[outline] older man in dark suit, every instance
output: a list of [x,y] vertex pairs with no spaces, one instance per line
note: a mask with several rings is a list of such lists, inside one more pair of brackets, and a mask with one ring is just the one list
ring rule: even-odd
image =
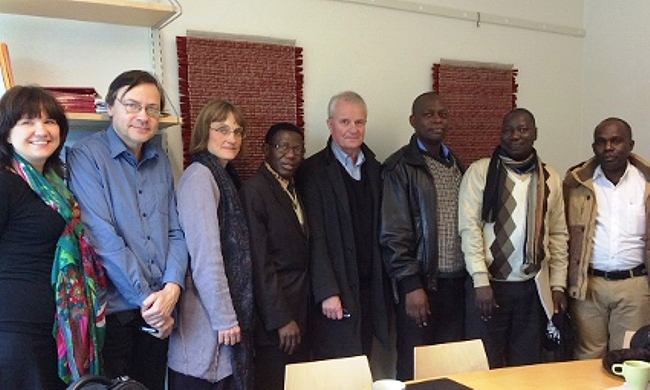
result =
[[268,130],[263,147],[265,161],[254,175],[242,187],[241,194],[250,231],[256,308],[258,320],[255,335],[255,372],[257,389],[283,390],[284,366],[288,363],[306,361],[309,357],[306,335],[309,292],[308,261],[309,257],[307,232],[303,210],[293,182],[293,176],[303,159],[304,151],[303,135],[300,129],[291,123],[277,123]]
[[387,344],[388,336],[387,304],[382,266],[378,242],[378,223],[380,183],[380,166],[371,150],[363,143],[364,139],[367,111],[365,103],[358,94],[348,91],[335,96],[330,100],[327,123],[332,137],[325,148],[305,161],[298,174],[298,183],[303,192],[310,229],[310,268],[313,298],[316,308],[313,321],[312,345],[314,358],[332,358],[364,354],[369,355],[372,348],[373,335]]

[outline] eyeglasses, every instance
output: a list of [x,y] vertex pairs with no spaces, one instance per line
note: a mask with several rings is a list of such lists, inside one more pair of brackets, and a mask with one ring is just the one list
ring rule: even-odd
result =
[[221,126],[219,127],[210,127],[210,130],[218,132],[222,135],[226,137],[230,136],[230,134],[234,134],[235,136],[236,137],[244,139],[246,135],[244,128],[236,128],[232,130],[227,126]]
[[[140,103],[133,101],[127,101],[125,102],[119,99],[117,99],[124,107],[126,112],[131,114],[135,114],[140,112],[143,108],[143,107]],[[148,106],[144,107],[146,114],[149,116],[158,119],[161,115],[161,110],[159,106],[153,105]]]
[[269,145],[277,150],[281,155],[286,155],[291,149],[295,155],[299,156],[304,155],[305,151],[305,149],[303,145],[295,146],[292,147],[286,144],[269,144]]

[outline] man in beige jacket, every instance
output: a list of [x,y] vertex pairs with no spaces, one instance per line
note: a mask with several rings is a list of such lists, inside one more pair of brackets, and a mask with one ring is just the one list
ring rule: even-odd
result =
[[647,274],[650,246],[647,238],[650,207],[650,165],[631,152],[634,145],[631,129],[628,123],[618,118],[607,118],[596,127],[592,146],[594,157],[570,169],[564,181],[564,191],[570,237],[569,294],[572,299],[570,307],[577,334],[576,357],[581,359],[602,357],[608,350],[622,349],[625,330],[634,331],[650,322],[650,291]]
[[475,303],[468,300],[468,337],[482,337],[491,368],[536,363],[541,361],[542,338],[546,325],[553,314],[565,309],[566,301],[564,293],[567,271],[567,232],[561,188],[561,179],[555,171],[541,161],[533,147],[537,134],[534,117],[528,110],[519,108],[511,111],[504,118],[501,130],[501,144],[495,150],[491,158],[479,160],[470,166],[461,182],[459,200],[459,228],[467,271],[472,276],[474,291],[469,296]]

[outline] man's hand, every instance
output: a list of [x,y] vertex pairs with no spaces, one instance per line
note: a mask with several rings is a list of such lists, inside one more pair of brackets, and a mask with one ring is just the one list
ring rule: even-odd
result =
[[491,318],[491,316],[493,313],[494,309],[498,307],[494,299],[493,292],[491,286],[486,286],[482,287],[475,287],[476,301],[476,306],[479,313],[482,319],[486,321]]
[[218,343],[233,346],[241,341],[241,332],[240,327],[237,325],[229,329],[223,330],[218,330]]
[[165,320],[161,326],[155,328],[159,331],[156,333],[152,333],[151,335],[160,339],[164,339],[168,337],[173,329],[174,321],[173,317],[169,316],[167,320]]
[[554,309],[554,313],[556,314],[561,313],[565,311],[567,307],[567,300],[564,291],[560,291],[554,290],[552,292],[552,297]]
[[406,314],[415,321],[418,327],[427,326],[427,320],[431,313],[427,295],[423,288],[419,288],[406,294],[405,299],[405,304]]
[[322,301],[322,311],[325,316],[330,319],[335,320],[339,320],[343,319],[343,308],[339,296],[335,295],[326,299]]
[[281,350],[290,355],[292,355],[295,350],[300,343],[301,339],[300,330],[296,322],[293,320],[289,322],[289,323],[278,329],[279,342],[280,342],[279,346]]
[[177,302],[181,291],[180,286],[173,283],[167,283],[162,290],[151,293],[144,301],[141,310],[141,314],[146,323],[151,326],[159,329],[164,326],[171,317],[172,310]]

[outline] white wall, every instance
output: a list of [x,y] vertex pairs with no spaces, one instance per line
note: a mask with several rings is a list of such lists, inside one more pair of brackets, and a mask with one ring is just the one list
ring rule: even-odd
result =
[[[650,46],[647,41],[650,36],[650,2],[642,0],[630,0],[623,2],[615,2],[604,0],[585,0],[585,24],[588,31],[584,41],[583,122],[583,144],[590,145],[594,127],[602,120],[611,116],[621,117],[631,125],[636,143],[634,151],[647,160],[650,159],[650,78],[647,73],[650,68]],[[591,155],[591,151],[587,150],[586,158]]]
[[19,84],[35,83],[44,86],[94,86],[100,94],[105,95],[111,80],[124,70],[135,68],[152,69],[152,59],[150,45],[150,31],[146,28],[132,27],[16,15],[0,14],[0,41],[8,44],[15,82]]
[[[574,163],[576,146],[582,139],[576,129],[582,129],[580,110],[582,97],[583,38],[497,26],[483,25],[478,28],[471,22],[326,0],[182,0],[184,14],[162,31],[164,54],[164,82],[174,104],[178,105],[175,37],[191,30],[256,35],[295,40],[304,50],[306,142],[309,155],[322,147],[328,135],[326,125],[326,105],[331,95],[346,89],[356,90],[367,100],[369,111],[367,142],[382,160],[406,142],[412,131],[407,121],[412,98],[431,87],[431,65],[442,58],[486,62],[513,63],[519,70],[518,106],[529,108],[536,115],[539,129],[538,149],[543,158],[562,171]],[[147,29],[7,15],[0,15],[0,40],[9,43],[17,83],[36,82],[45,85],[92,85],[104,94],[110,80],[122,70],[133,68],[151,69]],[[421,2],[582,28],[583,0],[509,0],[498,2],[486,0],[419,0]],[[180,159],[178,129],[171,132],[172,158],[178,170]]]

